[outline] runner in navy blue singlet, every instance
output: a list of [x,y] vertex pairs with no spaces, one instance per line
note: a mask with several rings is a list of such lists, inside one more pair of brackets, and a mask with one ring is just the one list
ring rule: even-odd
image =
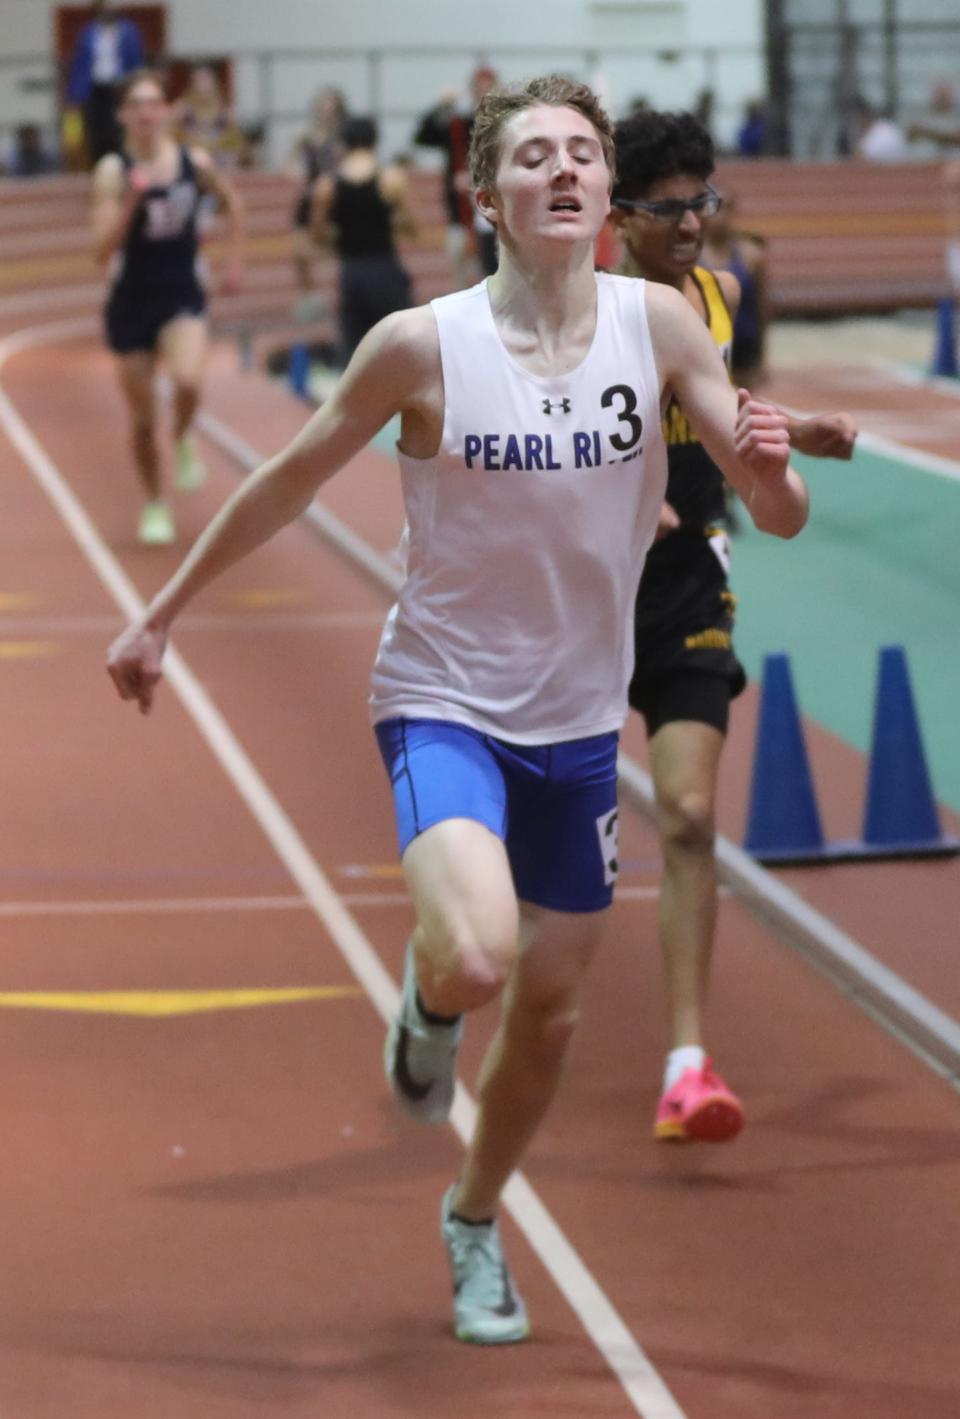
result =
[[143,70],[128,81],[119,111],[125,134],[124,152],[103,157],[94,172],[94,239],[97,258],[108,267],[109,283],[105,315],[107,343],[116,357],[120,382],[130,410],[134,459],[146,497],[138,528],[138,539],[146,545],[163,545],[175,539],[173,517],[163,495],[157,444],[154,380],[158,360],[162,360],[173,384],[173,415],[177,486],[184,491],[198,487],[205,475],[190,433],[197,409],[206,342],[207,285],[199,253],[198,213],[204,195],[213,195],[225,210],[231,255],[224,279],[225,288],[235,287],[239,278],[240,204],[235,191],[204,151],[175,144],[168,132],[170,113],[159,77]]

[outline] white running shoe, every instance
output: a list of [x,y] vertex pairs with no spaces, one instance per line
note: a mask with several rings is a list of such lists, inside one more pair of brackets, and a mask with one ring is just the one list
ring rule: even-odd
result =
[[166,546],[174,542],[176,534],[172,515],[167,504],[159,500],[146,502],[142,510],[138,527],[138,541],[145,546]]
[[412,947],[408,946],[407,950],[400,1008],[387,1033],[384,1052],[385,1073],[394,1095],[408,1113],[419,1121],[434,1124],[444,1124],[448,1118],[454,1095],[457,1051],[463,1032],[462,1018],[451,1024],[431,1024],[424,1019],[417,1003],[417,987]]
[[454,1328],[457,1338],[465,1342],[484,1345],[516,1343],[526,1338],[530,1330],[527,1312],[505,1262],[496,1223],[469,1223],[452,1215],[453,1186],[444,1196],[441,1213],[441,1233],[447,1248],[454,1290]]
[[193,435],[188,433],[175,441],[175,462],[176,466],[175,485],[179,491],[194,491],[203,485],[206,479],[206,468],[197,451]]

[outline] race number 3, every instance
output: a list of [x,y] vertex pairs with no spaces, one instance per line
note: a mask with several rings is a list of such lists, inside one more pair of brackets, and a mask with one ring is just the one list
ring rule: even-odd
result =
[[642,419],[636,412],[637,399],[635,391],[629,386],[620,384],[608,387],[601,396],[601,405],[605,408],[613,408],[615,399],[622,399],[622,408],[617,413],[618,422],[625,424],[630,429],[630,436],[626,437],[618,432],[609,436],[610,444],[620,452],[627,452],[638,443],[642,435],[643,427]]
[[614,808],[596,820],[600,849],[604,870],[604,886],[610,886],[616,882],[619,870],[618,859],[618,809]]

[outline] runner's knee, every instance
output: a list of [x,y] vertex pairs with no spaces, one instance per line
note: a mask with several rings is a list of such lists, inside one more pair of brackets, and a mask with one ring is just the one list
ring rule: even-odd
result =
[[697,790],[691,789],[661,800],[659,818],[661,836],[666,849],[712,850],[715,834],[714,808],[711,797]]
[[193,375],[185,376],[179,375],[174,378],[174,397],[180,403],[199,400],[200,391],[200,381],[198,377]]
[[498,929],[497,922],[488,922],[478,930],[469,922],[434,924],[431,929],[424,926],[422,942],[428,965],[429,980],[422,981],[434,999],[441,998],[448,1003],[455,996],[458,1010],[476,1009],[499,994],[506,982],[516,958],[518,949],[517,932],[505,915]]

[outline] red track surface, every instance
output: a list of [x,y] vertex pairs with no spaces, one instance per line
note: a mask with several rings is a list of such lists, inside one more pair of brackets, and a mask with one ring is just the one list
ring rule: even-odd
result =
[[[0,1315],[1,1419],[364,1419],[368,1416],[625,1416],[637,1412],[515,1226],[505,1227],[511,1258],[535,1321],[529,1345],[480,1353],[452,1341],[436,1211],[461,1149],[452,1133],[408,1127],[390,1107],[380,1071],[381,1022],[362,996],[161,1018],[5,1008],[0,1043],[6,1105],[0,1188],[6,1235]],[[718,1060],[746,1100],[750,1126],[732,1147],[669,1150],[649,1139],[663,1048],[653,922],[656,851],[649,829],[625,814],[623,891],[590,983],[574,1067],[525,1171],[690,1419],[954,1419],[960,1411],[960,1361],[956,1325],[960,1137],[957,1093],[766,932],[730,897],[723,902],[710,1035]],[[4,493],[0,695],[7,725],[1,878],[4,991],[75,991],[350,986],[350,970],[168,685],[148,722],[114,699],[101,663],[119,613],[5,435],[0,447]],[[295,527],[211,589],[183,619],[176,643],[396,979],[411,915],[397,877],[388,791],[365,716],[367,676],[386,600],[306,528]],[[16,355],[0,376],[3,386],[141,593],[149,596],[180,555],[139,550],[132,539],[137,504],[110,367],[96,345],[75,341]],[[948,862],[790,873],[790,883],[947,1011],[960,1012],[954,949],[960,865]],[[303,422],[301,408],[223,351],[211,381],[209,407],[245,438],[269,451]],[[381,550],[398,534],[397,481],[384,457],[370,453],[332,484],[326,501]],[[855,754],[822,737],[831,787],[823,805],[834,835],[856,831],[863,769]],[[739,840],[754,709],[739,710],[725,769],[724,830]],[[236,470],[210,446],[210,487],[177,505],[184,536],[195,534],[235,483]],[[462,1077],[472,1079],[492,1017],[469,1027]]]

